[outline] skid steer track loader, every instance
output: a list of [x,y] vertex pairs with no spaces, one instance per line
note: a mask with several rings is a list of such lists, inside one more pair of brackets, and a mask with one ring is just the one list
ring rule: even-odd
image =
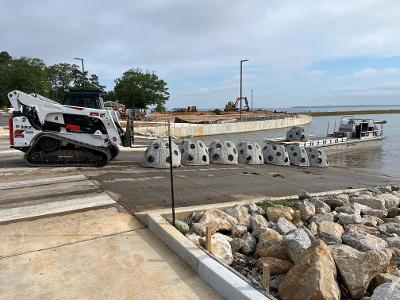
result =
[[129,120],[125,132],[120,125],[116,111],[106,110],[102,104],[102,99],[99,93],[88,93],[81,95],[82,103],[95,103],[99,105],[85,107],[81,106],[63,105],[37,94],[28,94],[15,90],[8,94],[13,111],[9,119],[10,141],[10,147],[25,152],[24,161],[29,166],[103,166],[110,160],[116,157],[119,152],[118,146],[130,147],[132,140],[132,125]]

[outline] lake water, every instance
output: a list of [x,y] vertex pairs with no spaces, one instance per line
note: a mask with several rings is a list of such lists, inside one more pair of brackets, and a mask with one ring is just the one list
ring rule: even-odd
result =
[[[400,177],[400,114],[378,114],[374,115],[362,115],[358,117],[388,121],[383,127],[385,138],[382,147],[378,147],[362,152],[358,152],[344,153],[338,156],[337,155],[329,157],[330,165],[334,166],[358,168],[362,171],[374,172],[377,171],[392,176]],[[285,136],[287,129],[279,129],[275,130],[258,131],[242,133],[220,135],[203,137],[202,140],[208,144],[215,139],[224,140],[230,140],[236,143],[241,141],[256,142],[261,143],[263,139],[281,137]],[[304,126],[308,133],[315,136],[326,136],[328,123],[330,123],[330,131],[332,131],[335,120],[339,126],[340,116],[326,116],[324,117],[313,117],[312,123]]]

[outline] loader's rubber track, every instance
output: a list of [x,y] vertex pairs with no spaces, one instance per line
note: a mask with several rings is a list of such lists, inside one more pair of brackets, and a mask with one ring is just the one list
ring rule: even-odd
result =
[[107,147],[99,147],[83,143],[60,136],[56,133],[45,132],[39,134],[32,140],[31,145],[32,145],[26,152],[24,156],[24,161],[27,166],[37,167],[56,166],[66,167],[67,166],[88,166],[99,167],[104,166],[107,162],[113,158],[112,151],[114,145],[110,143]]

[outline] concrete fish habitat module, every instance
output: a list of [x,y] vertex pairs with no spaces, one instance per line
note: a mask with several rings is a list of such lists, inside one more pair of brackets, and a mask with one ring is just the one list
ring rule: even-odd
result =
[[307,141],[309,140],[309,136],[305,131],[304,127],[296,126],[289,129],[286,134],[286,141]]
[[329,163],[326,155],[322,148],[320,149],[316,147],[309,147],[311,148],[307,148],[307,152],[310,166],[315,167],[328,167],[329,165]]
[[293,145],[287,145],[286,147],[289,154],[290,163],[291,165],[300,166],[310,166],[308,156],[305,147],[302,147],[296,144],[291,144]]
[[290,162],[289,155],[285,146],[284,145],[272,143],[264,141],[263,145],[262,146],[262,150],[264,161],[267,164],[286,166],[290,166]]
[[[141,164],[143,167],[156,168],[169,168],[170,166],[169,143],[167,139],[163,139],[157,140],[152,141],[144,153],[143,158]],[[181,164],[181,154],[177,145],[172,141],[171,145],[172,151],[172,167],[179,167]]]
[[198,140],[193,141],[189,139],[185,139],[180,143],[179,147],[181,155],[181,163],[184,165],[209,165],[209,158],[208,149],[206,145],[202,141]]
[[241,164],[263,164],[264,160],[261,148],[259,144],[257,143],[242,142],[237,145],[238,154],[238,162]]
[[210,163],[215,164],[238,164],[238,152],[234,143],[230,141],[222,141],[216,140],[211,143],[209,147],[209,151]]

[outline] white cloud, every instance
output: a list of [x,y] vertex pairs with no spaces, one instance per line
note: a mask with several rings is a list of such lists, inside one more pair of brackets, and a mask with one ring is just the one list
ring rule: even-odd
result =
[[357,71],[354,73],[354,77],[359,78],[373,77],[385,75],[389,75],[400,74],[400,67],[383,68],[383,69],[372,68],[368,67]]

